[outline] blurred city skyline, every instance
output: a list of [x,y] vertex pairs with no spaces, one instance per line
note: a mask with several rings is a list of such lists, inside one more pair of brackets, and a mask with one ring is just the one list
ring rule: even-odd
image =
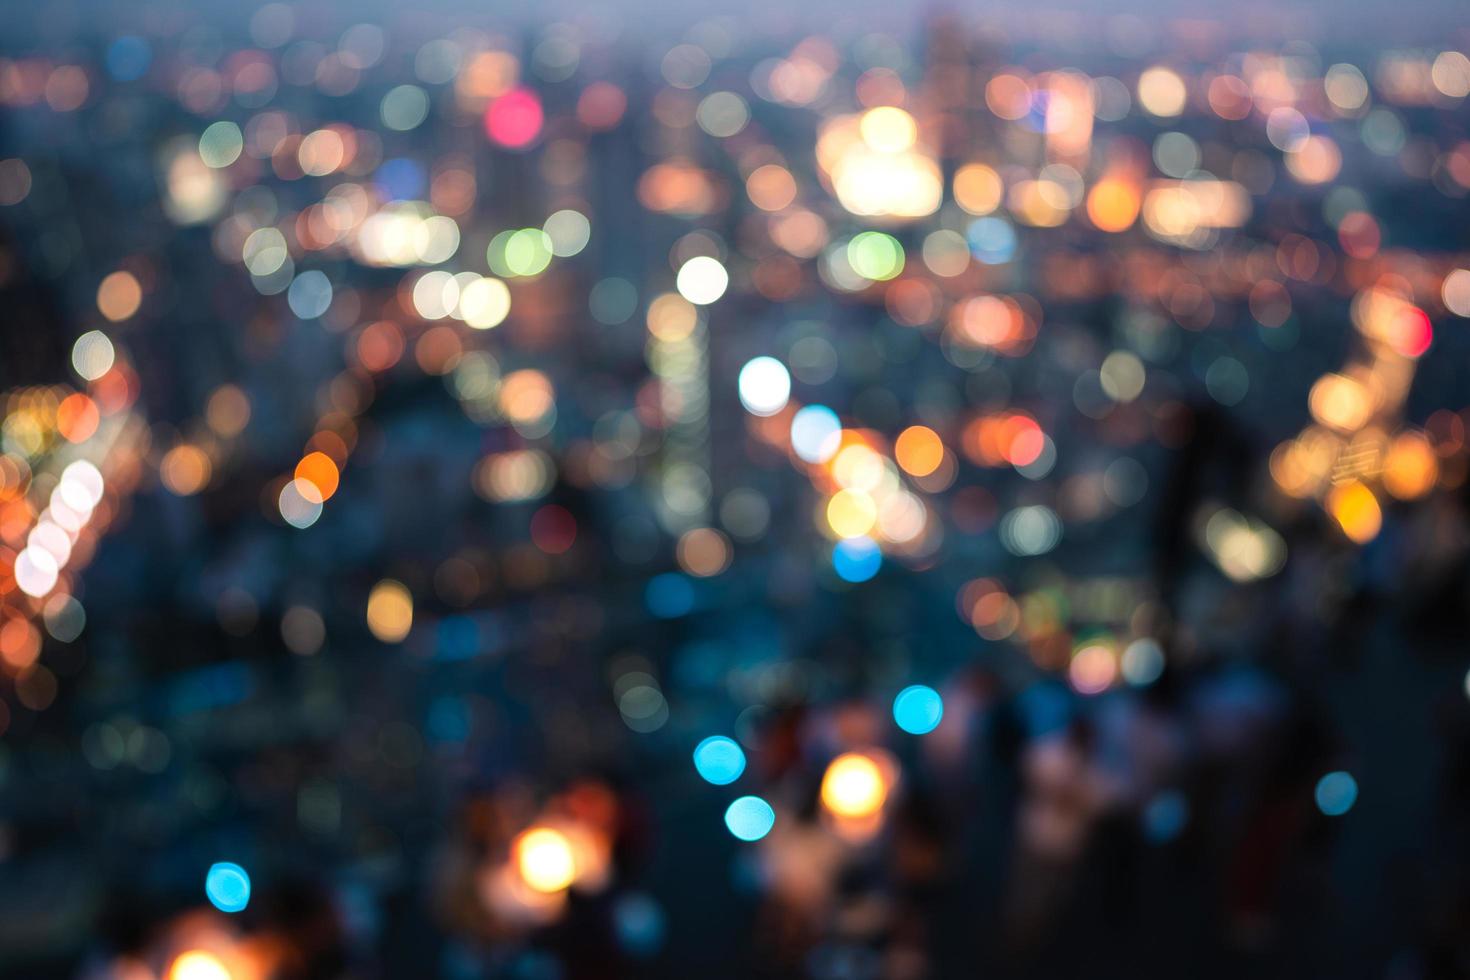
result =
[[1470,669],[1464,640],[1470,581],[1470,46],[1458,3],[1315,3],[801,4],[386,3],[66,0],[11,12],[0,46],[0,961],[0,975],[36,980],[673,980],[893,980],[1339,976],[1356,980],[1461,980],[1470,957]]
[[[461,26],[525,29],[560,21],[589,25],[631,50],[665,41],[710,18],[726,18],[743,39],[791,37],[794,31],[821,32],[840,39],[878,30],[910,42],[938,20],[952,20],[971,29],[1002,32],[1018,42],[1094,55],[1123,43],[1121,54],[1167,53],[1178,45],[1232,43],[1242,39],[1269,42],[1303,41],[1375,49],[1387,44],[1426,45],[1470,34],[1464,4],[1458,0],[1243,0],[1048,0],[1038,4],[982,0],[814,0],[797,4],[774,0],[637,0],[613,4],[578,0],[504,0],[491,4],[449,0],[365,0],[353,3],[297,4],[304,35],[368,20],[413,31],[439,32]],[[140,5],[132,0],[65,0],[48,4],[46,19],[13,18],[0,48],[53,40],[83,41],[92,31],[125,29],[131,24],[206,21],[220,31],[243,31],[252,13],[267,3],[230,4],[221,0]]]

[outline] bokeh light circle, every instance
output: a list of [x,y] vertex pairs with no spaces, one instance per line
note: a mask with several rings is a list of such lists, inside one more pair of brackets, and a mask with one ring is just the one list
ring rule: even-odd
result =
[[900,691],[893,702],[893,714],[895,722],[903,731],[917,735],[927,734],[938,726],[943,716],[943,701],[938,691],[925,685],[912,685]]
[[233,862],[219,862],[212,865],[208,870],[205,881],[205,893],[207,898],[214,907],[226,913],[237,913],[243,911],[249,903],[252,887],[250,877],[243,867]]
[[532,90],[524,88],[517,88],[495,99],[486,110],[484,122],[486,132],[491,140],[506,148],[519,149],[530,145],[540,133],[544,118],[541,100]]
[[701,741],[695,749],[693,755],[695,766],[701,778],[714,785],[726,785],[738,779],[746,767],[745,754],[737,742],[727,736],[710,736]]
[[760,840],[770,832],[775,822],[775,812],[769,803],[757,796],[745,796],[737,799],[726,809],[725,822],[731,834],[740,840],[750,842]]
[[839,417],[832,409],[822,405],[808,405],[798,410],[793,416],[790,434],[793,450],[799,458],[808,463],[821,463],[833,457],[840,447],[842,427]]
[[697,305],[708,305],[717,301],[727,291],[729,276],[724,266],[715,258],[708,256],[697,256],[682,264],[676,278],[677,291],[688,301]]
[[738,392],[742,404],[751,414],[764,417],[777,414],[785,407],[789,399],[791,387],[790,375],[785,365],[773,357],[761,356],[752,359],[743,366],[738,377]]
[[1355,804],[1358,794],[1357,782],[1351,774],[1345,771],[1335,771],[1325,774],[1316,784],[1314,795],[1318,807],[1323,814],[1329,816],[1340,816],[1347,813]]
[[882,566],[882,552],[876,542],[865,536],[858,536],[839,541],[834,545],[832,559],[834,570],[840,579],[850,583],[860,583],[874,578]]

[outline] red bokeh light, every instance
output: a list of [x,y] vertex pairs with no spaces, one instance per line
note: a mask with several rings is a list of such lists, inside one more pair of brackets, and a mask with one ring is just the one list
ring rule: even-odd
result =
[[487,135],[494,142],[508,148],[523,148],[532,143],[540,133],[544,118],[541,102],[535,93],[525,88],[517,88],[494,100],[487,109],[484,122]]
[[571,548],[577,535],[577,523],[573,515],[563,507],[549,504],[538,509],[532,517],[530,527],[532,541],[539,549],[548,554],[562,554]]

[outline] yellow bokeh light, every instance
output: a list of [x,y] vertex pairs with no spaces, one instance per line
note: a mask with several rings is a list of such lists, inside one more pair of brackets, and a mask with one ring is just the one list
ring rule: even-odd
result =
[[664,293],[652,300],[647,311],[646,319],[649,332],[658,340],[671,343],[686,339],[698,325],[698,311],[692,303],[677,293]]
[[1325,507],[1347,536],[1356,543],[1362,544],[1372,540],[1381,531],[1382,515],[1380,506],[1372,491],[1359,482],[1353,481],[1335,487],[1328,493]]
[[925,426],[916,425],[908,428],[900,434],[895,443],[895,454],[897,461],[904,471],[915,477],[927,476],[938,469],[944,458],[944,446],[937,433]]
[[874,150],[885,153],[897,153],[907,150],[916,143],[918,135],[917,124],[912,116],[902,109],[891,106],[881,106],[864,113],[860,120],[859,127],[863,140]]
[[1135,185],[1119,178],[1104,178],[1094,185],[1087,197],[1086,205],[1088,216],[1096,227],[1105,232],[1121,232],[1132,226],[1138,215],[1141,204],[1141,194]]
[[883,458],[864,443],[853,443],[843,448],[831,461],[831,470],[833,477],[842,487],[864,491],[871,491],[882,481],[884,469]]
[[459,293],[458,313],[467,325],[475,329],[490,329],[504,321],[511,309],[511,294],[506,284],[501,280],[490,277],[479,277],[465,286]]
[[177,496],[186,496],[198,493],[208,484],[212,474],[212,465],[209,457],[201,448],[188,444],[182,444],[169,450],[164,456],[160,464],[160,475],[164,485]]
[[869,494],[861,490],[845,489],[833,495],[827,504],[826,517],[833,532],[842,538],[853,538],[869,534],[878,519],[877,506]]
[[[880,151],[867,141],[858,116],[845,115],[830,119],[822,126],[816,148],[818,164],[828,178],[840,204],[854,215],[907,219],[922,217],[937,211],[943,196],[943,178],[937,161],[917,143],[896,151]],[[887,130],[881,122],[870,128]]]
[[1187,99],[1187,90],[1183,79],[1173,70],[1160,66],[1155,66],[1144,71],[1139,78],[1137,89],[1139,101],[1148,112],[1157,117],[1171,117],[1181,115]]
[[979,163],[971,163],[958,168],[953,179],[953,193],[956,203],[967,212],[977,216],[992,213],[999,205],[1003,196],[1004,185],[998,173],[990,167]]
[[172,962],[166,975],[166,980],[233,980],[233,975],[221,960],[213,954],[202,950],[191,950],[180,955]]
[[524,369],[507,374],[501,384],[499,391],[500,410],[513,422],[530,423],[541,419],[555,408],[555,390],[549,378],[538,370]]
[[533,890],[547,895],[566,890],[575,881],[577,868],[571,844],[567,837],[559,831],[548,827],[538,827],[528,830],[517,837],[512,847],[516,868],[523,882]]
[[378,640],[388,643],[398,643],[407,637],[413,623],[413,601],[411,593],[402,583],[389,579],[384,579],[375,585],[369,595],[366,617],[369,629]]
[[1385,489],[1393,496],[1402,500],[1411,500],[1423,496],[1432,488],[1438,475],[1438,461],[1433,448],[1425,436],[1417,432],[1405,432],[1398,436],[1391,445],[1384,461],[1384,468],[1382,477]]
[[1322,184],[1334,180],[1341,168],[1341,153],[1334,141],[1323,135],[1314,135],[1308,137],[1299,145],[1286,154],[1284,160],[1287,169],[1296,179],[1305,184]]
[[1308,396],[1309,408],[1314,418],[1322,424],[1342,432],[1352,432],[1363,426],[1370,418],[1374,409],[1373,401],[1366,386],[1357,380],[1340,374],[1326,374],[1314,384]]
[[1066,221],[1071,204],[1063,187],[1051,180],[1024,180],[1013,185],[1008,192],[1007,201],[1009,207],[1019,222],[1036,227],[1058,227]]
[[820,797],[823,804],[832,814],[840,818],[857,820],[873,816],[882,808],[888,793],[887,781],[878,765],[870,756],[852,751],[839,756],[830,763],[822,779]]

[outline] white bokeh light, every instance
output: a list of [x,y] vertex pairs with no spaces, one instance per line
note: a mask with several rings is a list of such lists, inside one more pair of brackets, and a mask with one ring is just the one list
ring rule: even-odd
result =
[[43,597],[58,583],[59,567],[54,557],[47,551],[34,547],[27,547],[17,556],[13,571],[17,585],[22,592],[33,597]]
[[682,265],[677,275],[676,284],[678,291],[686,300],[697,305],[709,305],[718,300],[726,291],[729,281],[728,272],[717,259],[707,256],[696,256]]
[[747,362],[739,373],[738,382],[739,397],[746,410],[757,416],[771,416],[781,411],[786,405],[790,397],[791,381],[788,370],[780,361],[768,356],[759,356]]

